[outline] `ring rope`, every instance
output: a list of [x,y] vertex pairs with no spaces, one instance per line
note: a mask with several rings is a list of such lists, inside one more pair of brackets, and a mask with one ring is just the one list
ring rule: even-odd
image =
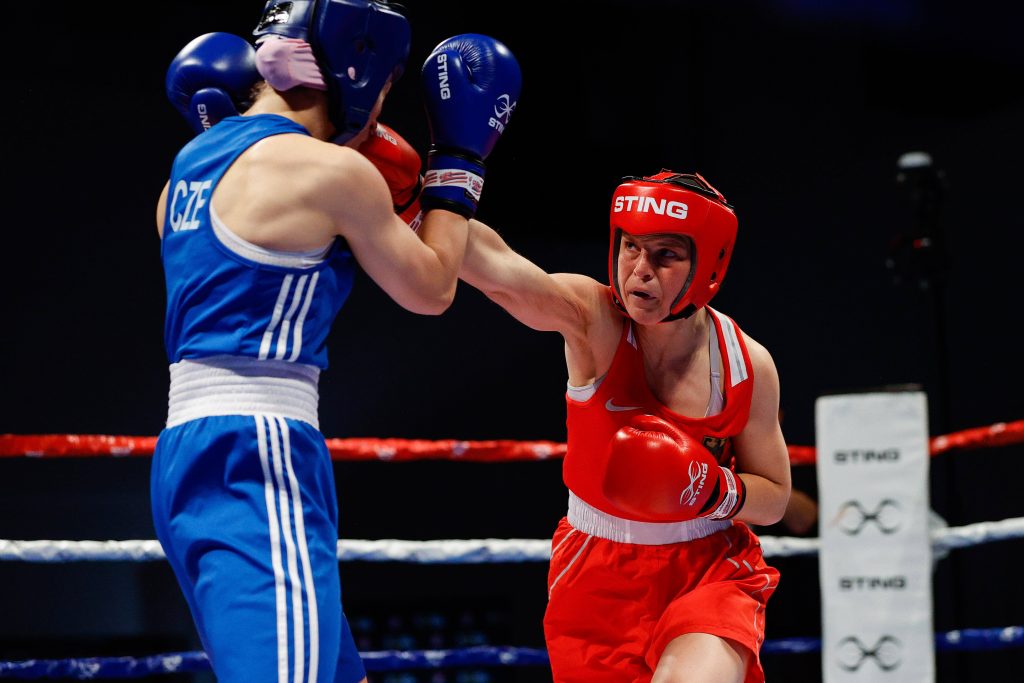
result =
[[[550,558],[550,540],[504,539],[411,541],[390,539],[368,541],[351,539],[338,542],[338,558],[343,561],[400,561],[420,563],[479,563],[546,561]],[[393,460],[448,459],[482,462],[545,459],[564,456],[566,445],[553,442],[497,441],[437,441],[390,439],[327,439],[327,444],[333,460]],[[0,678],[129,678],[161,673],[210,671],[209,662],[203,652],[185,652],[138,658],[126,657],[0,662]],[[54,562],[87,561],[144,561],[165,559],[159,541],[16,541],[0,539],[0,561]],[[96,435],[5,435],[0,435],[0,457],[139,456],[153,455],[157,438]],[[548,665],[547,651],[486,646],[461,650],[389,651],[362,653],[368,671],[389,671],[474,665]],[[1024,518],[1015,518],[931,531],[933,550],[940,551],[1024,536]],[[951,450],[1024,443],[1024,420],[967,430],[930,439],[930,452],[933,456]],[[1024,644],[1024,626],[1011,626],[1000,628],[959,630],[935,634],[937,650],[1017,648]],[[820,539],[765,537],[760,537],[765,556],[808,555],[820,551]],[[794,653],[821,651],[819,638],[794,638],[765,642],[763,652]],[[788,446],[792,464],[813,464],[817,455],[814,446]]]
[[[333,460],[360,461],[405,461],[439,459],[475,462],[535,461],[564,457],[567,444],[549,441],[492,440],[488,441],[354,438],[330,438],[325,441]],[[152,456],[158,437],[66,434],[34,435],[0,434],[0,457],[31,457]],[[932,456],[952,450],[963,450],[1024,443],[1024,419],[969,429],[930,439],[930,452]],[[790,460],[793,465],[814,464],[817,450],[812,446],[788,445]]]
[[[432,540],[420,541],[391,539],[369,540],[346,539],[338,541],[338,557],[340,561],[405,562],[424,564],[468,564],[549,561],[552,542],[548,539],[504,539]],[[78,561],[145,561],[162,560],[165,556],[158,540],[91,541],[45,540],[0,540],[0,561],[17,561],[41,563],[58,563]],[[933,550],[938,551],[1024,537],[1024,517],[935,529],[931,532]],[[820,549],[820,539],[810,538],[760,536],[764,556],[771,557],[817,554]]]
[[[158,674],[211,671],[209,660],[204,652],[179,652],[137,658],[129,657],[103,657],[48,660],[0,661],[0,678],[38,679],[43,678],[71,678],[79,680],[102,678],[130,678]],[[464,649],[405,651],[373,651],[360,653],[367,672],[380,672],[472,666],[516,666],[549,665],[549,659],[545,649],[514,647],[478,646]],[[964,629],[935,634],[936,648],[941,651],[990,650],[1024,646],[1024,626],[1009,626],[1000,628]],[[764,641],[761,652],[768,654],[800,654],[821,651],[821,638],[792,638]]]

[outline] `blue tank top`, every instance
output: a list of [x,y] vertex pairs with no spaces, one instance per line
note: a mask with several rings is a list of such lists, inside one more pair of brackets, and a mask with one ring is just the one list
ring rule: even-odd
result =
[[189,142],[176,156],[171,172],[161,251],[166,285],[165,346],[170,362],[227,354],[258,359],[277,359],[327,368],[326,339],[333,320],[350,293],[356,260],[339,237],[325,255],[299,254],[266,250],[242,240],[220,223],[211,208],[211,198],[225,172],[246,149],[265,137],[287,133],[309,134],[304,127],[279,115],[231,116]]

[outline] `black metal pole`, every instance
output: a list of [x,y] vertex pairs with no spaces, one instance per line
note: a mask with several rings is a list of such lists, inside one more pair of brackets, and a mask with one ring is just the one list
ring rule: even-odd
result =
[[949,265],[947,237],[938,218],[946,185],[945,173],[936,167],[929,153],[917,151],[903,154],[898,161],[897,184],[907,191],[912,210],[910,230],[902,235],[896,245],[901,253],[892,257],[909,259],[910,263],[904,264],[912,268],[917,285],[928,298],[935,355],[935,366],[934,401],[932,432],[945,435],[951,428],[951,409],[946,306],[946,295]]
[[[904,273],[915,280],[918,288],[928,299],[933,343],[935,380],[929,400],[930,434],[947,434],[951,428],[951,403],[947,329],[946,300],[949,265],[948,244],[939,215],[946,184],[945,174],[936,167],[929,153],[917,151],[901,155],[897,163],[897,184],[907,192],[911,210],[909,231],[900,235],[890,256],[890,265],[899,281]],[[957,624],[963,623],[965,612],[955,590],[963,573],[958,558],[946,558],[946,571],[934,575],[936,595],[943,596],[932,609],[935,619],[951,619]],[[962,516],[962,507],[951,462],[931,463],[935,495],[931,505],[958,519]],[[956,680],[962,680],[966,673],[966,660],[958,656],[952,664]]]

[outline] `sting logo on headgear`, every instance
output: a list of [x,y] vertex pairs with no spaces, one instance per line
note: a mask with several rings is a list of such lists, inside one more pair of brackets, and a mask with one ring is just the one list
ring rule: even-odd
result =
[[407,20],[399,11],[399,7],[380,0],[270,0],[266,4],[261,18],[253,34],[257,39],[270,34],[305,40],[310,44],[327,88],[329,116],[336,129],[336,141],[343,142],[352,137],[364,128],[381,92],[389,78],[396,79],[402,74],[410,50],[411,30]]
[[623,232],[633,236],[665,234],[686,236],[691,243],[690,272],[681,290],[672,303],[669,314],[662,322],[688,317],[705,306],[718,291],[723,280],[733,251],[738,223],[732,206],[727,203],[723,195],[698,174],[683,174],[664,170],[653,176],[624,178],[613,194],[610,217],[609,278],[615,304],[622,312],[627,311],[618,278],[618,255]]
[[633,195],[619,195],[614,198],[612,213],[626,212],[647,213],[654,213],[660,215],[664,215],[681,220],[686,219],[688,212],[688,206],[684,203],[677,201],[669,201],[665,199],[658,199],[649,196]]

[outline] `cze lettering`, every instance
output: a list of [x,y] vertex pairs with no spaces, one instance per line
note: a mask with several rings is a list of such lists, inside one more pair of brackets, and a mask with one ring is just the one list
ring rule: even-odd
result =
[[212,125],[209,118],[207,105],[200,103],[197,106],[197,112],[199,116],[201,124],[205,130],[209,129]]
[[438,67],[439,89],[441,100],[448,100],[451,96],[449,84],[448,65],[447,60],[447,54],[442,53],[437,56]]
[[[207,202],[207,197],[213,183],[209,180],[189,182],[183,179],[177,182],[172,193],[170,208],[170,221],[171,227],[174,232],[190,230],[196,230],[199,226],[199,221],[196,217],[198,212]],[[179,211],[179,202],[184,202],[184,207]]]
[[889,577],[871,576],[845,576],[839,578],[839,588],[844,591],[855,590],[904,590],[907,585],[907,580],[905,576],[899,575]]
[[861,450],[839,451],[834,451],[834,459],[836,463],[843,464],[861,462],[894,462],[899,460],[899,450],[894,448],[880,450]]
[[620,195],[615,198],[613,212],[653,213],[681,220],[687,217],[688,205],[681,202],[662,199],[658,200],[653,197],[633,195]]

